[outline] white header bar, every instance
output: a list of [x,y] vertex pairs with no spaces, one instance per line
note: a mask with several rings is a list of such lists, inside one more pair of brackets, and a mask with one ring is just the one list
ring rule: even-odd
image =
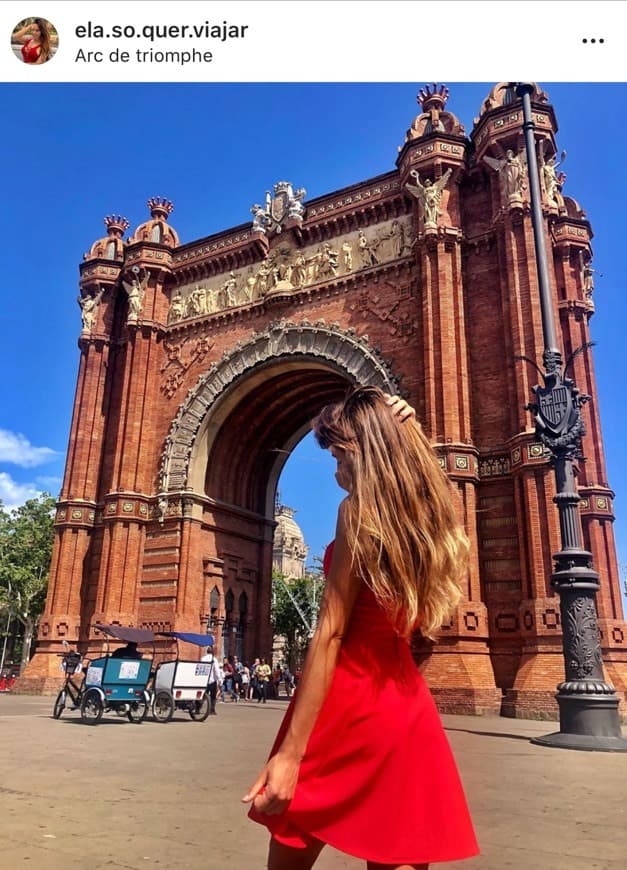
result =
[[[0,6],[0,80],[8,82],[116,82],[187,81],[201,82],[400,81],[448,80],[469,81],[517,80],[572,81],[623,81],[627,78],[625,21],[627,2],[584,0],[570,2],[441,0],[432,3],[415,0],[267,0],[219,2],[196,0],[108,0],[104,2],[35,1],[4,2]],[[26,62],[22,50],[25,38],[15,39],[16,25],[30,16],[39,16],[53,24],[53,55],[44,63]]]

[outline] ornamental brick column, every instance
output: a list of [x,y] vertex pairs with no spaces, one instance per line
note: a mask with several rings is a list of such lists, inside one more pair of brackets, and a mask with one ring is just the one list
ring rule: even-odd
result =
[[421,376],[424,386],[423,401],[418,403],[419,415],[440,455],[442,465],[457,488],[460,520],[464,522],[471,544],[469,572],[464,599],[448,625],[442,627],[439,641],[422,668],[432,687],[440,710],[448,712],[499,712],[501,696],[495,685],[489,654],[487,613],[481,597],[475,517],[478,476],[477,452],[473,443],[470,396],[465,295],[462,256],[462,204],[459,185],[463,175],[467,141],[458,120],[444,109],[448,91],[426,87],[417,98],[424,112],[413,122],[398,158],[401,186],[414,198],[415,253],[419,277],[418,296],[421,306],[422,339]]
[[94,243],[81,264],[80,293],[79,302],[82,313],[82,329],[79,340],[80,360],[64,478],[55,519],[55,534],[47,599],[39,627],[36,652],[20,680],[19,691],[46,691],[55,689],[61,678],[59,654],[63,652],[63,640],[75,646],[81,639],[83,608],[94,560],[94,533],[100,513],[99,486],[111,383],[109,372],[111,338],[115,317],[115,286],[121,271],[124,256],[122,237],[129,223],[121,216],[109,216],[105,218],[108,235]]
[[[603,660],[608,679],[623,699],[627,700],[627,625],[623,617],[619,572],[614,534],[613,492],[608,484],[602,438],[599,403],[595,400],[585,406],[584,462],[580,463],[577,484],[581,498],[580,507],[584,548],[592,553],[594,565],[601,582],[596,597],[596,602]],[[559,316],[566,359],[574,354],[578,348],[586,348],[591,340],[590,319],[594,313],[592,253],[591,242],[592,232],[583,212],[574,201],[565,198],[566,213],[552,218],[553,253],[555,266]],[[584,394],[596,396],[593,352],[588,349],[574,355],[568,372]]]
[[137,625],[141,622],[171,622],[175,603],[173,597],[148,595],[150,600],[145,610],[140,607],[147,525],[151,522],[156,496],[155,489],[158,445],[153,442],[158,420],[160,367],[162,360],[161,342],[167,318],[167,299],[163,286],[171,272],[171,252],[178,244],[178,237],[166,221],[174,206],[166,200],[156,198],[149,200],[151,219],[136,229],[125,250],[125,266],[119,289],[118,351],[112,373],[114,383],[105,441],[107,445],[103,463],[101,497],[104,503],[102,545],[98,574],[95,578],[94,610],[90,615],[90,622],[115,622]]
[[[498,683],[505,693],[502,713],[513,716],[555,716],[554,685],[563,669],[558,598],[547,583],[552,569],[551,554],[559,549],[559,519],[552,500],[555,493],[554,482],[542,446],[537,443],[525,408],[537,376],[533,367],[520,358],[525,357],[536,362],[542,359],[543,339],[541,314],[535,267],[533,231],[529,209],[526,167],[523,158],[522,112],[503,95],[498,105],[485,107],[471,135],[476,149],[473,176],[475,211],[482,202],[492,220],[483,222],[487,231],[482,242],[485,258],[495,268],[493,302],[503,334],[498,339],[503,360],[490,374],[492,399],[502,407],[494,409],[495,424],[481,435],[488,450],[505,450],[509,468],[500,482],[485,480],[481,507],[494,513],[491,522],[498,522],[497,510],[513,519],[508,538],[486,533],[480,544],[486,596],[490,618],[492,654]],[[549,142],[557,126],[551,109],[547,106],[538,124]]]

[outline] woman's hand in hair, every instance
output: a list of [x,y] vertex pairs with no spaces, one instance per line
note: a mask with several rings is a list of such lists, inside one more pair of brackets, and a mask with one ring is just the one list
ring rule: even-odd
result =
[[416,410],[398,395],[391,396],[386,393],[386,402],[392,411],[393,415],[398,418],[400,422],[404,422],[409,419],[416,419]]

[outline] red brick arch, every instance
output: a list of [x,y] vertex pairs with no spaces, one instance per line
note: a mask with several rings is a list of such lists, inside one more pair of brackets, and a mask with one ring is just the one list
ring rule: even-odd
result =
[[[185,491],[201,492],[265,513],[266,506],[272,503],[274,488],[267,483],[275,483],[286,456],[308,429],[310,420],[325,402],[338,398],[350,383],[370,383],[392,393],[398,389],[398,381],[391,369],[370,345],[367,336],[358,338],[353,332],[323,323],[295,323],[279,321],[227,354],[203,375],[182,404],[172,424],[161,459],[160,489],[164,494]],[[267,491],[259,502],[240,491],[249,484],[244,467],[260,469]],[[224,473],[224,465],[233,454],[237,442],[244,448],[240,464],[231,461],[233,476]],[[264,476],[259,451],[275,451],[271,467]],[[220,476],[212,474],[212,462],[221,467]],[[254,437],[245,439],[243,432]]]

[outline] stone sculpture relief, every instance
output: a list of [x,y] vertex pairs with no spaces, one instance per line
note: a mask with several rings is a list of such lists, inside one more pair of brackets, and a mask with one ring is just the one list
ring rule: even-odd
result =
[[104,293],[104,288],[102,288],[96,295],[83,297],[79,296],[77,300],[81,310],[82,327],[81,334],[91,334],[94,326],[97,314],[97,310]]
[[290,182],[280,181],[273,186],[273,195],[266,191],[264,207],[256,203],[250,208],[253,215],[252,231],[265,233],[269,231],[281,232],[283,224],[288,220],[302,221],[305,209],[303,203],[306,191],[303,187],[295,190]]
[[564,162],[566,155],[565,151],[562,152],[560,161],[556,161],[558,156],[554,155],[546,160],[545,155],[545,149],[547,140],[543,139],[540,145],[539,151],[540,175],[546,198],[550,206],[557,208],[560,212],[565,211],[565,204],[561,191],[567,176],[562,172],[558,173],[557,170]]
[[425,230],[437,229],[437,221],[441,213],[440,206],[443,191],[452,173],[452,169],[450,167],[439,180],[434,182],[429,179],[425,180],[424,185],[420,180],[419,174],[416,170],[412,170],[410,174],[416,181],[415,185],[407,183],[405,188],[422,204],[424,219],[424,226]]
[[132,282],[122,281],[123,285],[128,297],[129,308],[128,312],[127,323],[136,323],[141,315],[144,297],[149,278],[149,273],[145,270],[140,280],[140,270],[138,266],[132,267],[133,277]]
[[502,200],[509,205],[518,205],[522,203],[522,194],[526,187],[526,161],[524,152],[517,154],[509,148],[504,157],[499,159],[487,156],[482,159],[494,170],[499,173]]
[[295,291],[356,272],[407,255],[410,250],[410,218],[399,218],[325,242],[298,249],[286,242],[273,249],[261,263],[210,279],[204,284],[187,285],[173,290],[168,316],[169,324],[257,302],[273,292]]

